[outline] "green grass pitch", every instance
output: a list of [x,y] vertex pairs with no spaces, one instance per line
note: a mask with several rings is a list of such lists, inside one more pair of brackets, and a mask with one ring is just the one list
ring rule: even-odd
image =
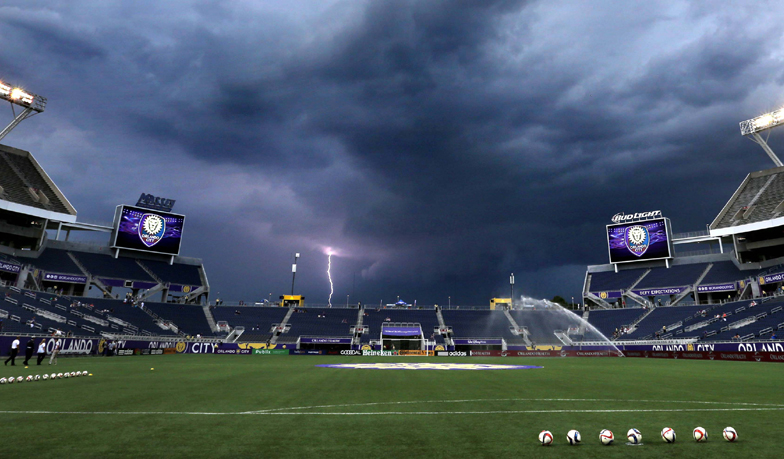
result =
[[[61,358],[59,366],[2,367],[0,377],[87,370],[95,376],[67,380],[28,382],[0,386],[0,406],[5,433],[0,450],[5,457],[369,457],[383,458],[438,457],[580,458],[601,457],[670,458],[781,457],[784,452],[784,399],[781,386],[784,364],[617,358],[557,358],[549,359],[284,356],[168,355],[103,358]],[[483,363],[538,365],[543,369],[480,371],[363,370],[320,368],[317,363]],[[625,432],[634,426],[643,432],[643,446],[626,446]],[[597,439],[600,429],[613,430],[616,444],[605,448]],[[543,428],[551,431],[556,439],[551,447],[540,446],[536,437]],[[674,428],[678,436],[675,444],[664,444],[659,433],[664,426]],[[697,425],[708,429],[709,442],[697,444],[690,435]],[[564,435],[570,428],[582,432],[582,444],[569,446]],[[733,426],[740,436],[732,445],[721,438],[724,426]]]

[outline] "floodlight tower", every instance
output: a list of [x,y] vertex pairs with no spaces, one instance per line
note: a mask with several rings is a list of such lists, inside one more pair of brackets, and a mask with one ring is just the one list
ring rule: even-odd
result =
[[[0,99],[8,101],[11,105],[12,111],[14,118],[12,122],[0,132],[0,141],[17,126],[22,121],[28,118],[44,111],[46,105],[47,99],[24,90],[21,88],[13,86],[3,81],[0,81]],[[14,107],[18,105],[24,109],[17,115]]]
[[784,166],[782,162],[772,150],[767,143],[767,136],[764,139],[759,133],[770,129],[784,123],[784,108],[741,122],[740,123],[741,134],[748,137],[756,143],[758,143],[778,167]]

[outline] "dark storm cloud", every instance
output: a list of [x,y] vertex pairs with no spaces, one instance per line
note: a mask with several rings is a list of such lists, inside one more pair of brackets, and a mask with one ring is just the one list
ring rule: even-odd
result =
[[[603,3],[341,1],[276,3],[167,3],[144,8],[93,3],[36,3],[0,8],[0,25],[14,46],[0,51],[0,64],[17,79],[37,88],[58,105],[14,140],[39,156],[83,216],[98,218],[97,202],[106,208],[142,190],[175,197],[190,221],[185,254],[203,257],[214,289],[225,298],[256,298],[260,291],[287,292],[291,252],[303,252],[297,284],[313,302],[326,302],[325,248],[338,249],[333,271],[340,293],[370,302],[402,296],[424,302],[485,303],[491,295],[506,294],[509,272],[517,272],[518,292],[539,296],[579,296],[585,265],[606,262],[604,226],[615,212],[662,209],[678,231],[698,230],[709,223],[747,172],[768,167],[766,156],[738,134],[737,122],[782,103],[769,97],[781,85],[779,17],[774,14],[749,26],[753,13],[736,7],[706,9],[686,3],[645,3],[625,8]],[[20,65],[19,55],[30,56],[32,66]],[[89,174],[89,186],[73,174]],[[89,90],[68,91],[77,83]],[[96,198],[94,188],[108,190]]]

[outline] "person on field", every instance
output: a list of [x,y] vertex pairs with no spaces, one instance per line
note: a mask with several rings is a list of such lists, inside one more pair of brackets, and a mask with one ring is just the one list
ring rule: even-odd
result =
[[37,352],[37,365],[39,365],[40,366],[46,355],[46,340],[44,339],[43,338],[39,344]]
[[26,345],[25,356],[24,365],[27,366],[30,359],[32,358],[35,345],[34,346],[34,341],[32,337],[31,337],[27,343]]
[[61,339],[57,339],[56,338],[54,347],[51,356],[50,355],[49,365],[53,365],[51,364],[57,365],[57,358],[62,346],[62,341]]
[[11,361],[11,365],[15,367],[15,360],[16,356],[18,353],[20,343],[19,338],[20,337],[16,337],[16,338],[12,343],[9,357],[8,358],[4,363],[7,367],[8,361]]

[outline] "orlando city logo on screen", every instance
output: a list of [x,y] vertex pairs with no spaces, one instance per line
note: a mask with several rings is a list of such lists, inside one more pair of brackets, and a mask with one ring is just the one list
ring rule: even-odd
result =
[[639,257],[643,255],[646,252],[650,245],[650,235],[648,229],[640,225],[635,225],[626,229],[625,238],[625,243],[628,249],[635,255]]
[[152,247],[158,243],[163,238],[166,227],[165,221],[161,216],[154,214],[144,214],[141,218],[138,227],[138,234],[143,243],[148,247]]

